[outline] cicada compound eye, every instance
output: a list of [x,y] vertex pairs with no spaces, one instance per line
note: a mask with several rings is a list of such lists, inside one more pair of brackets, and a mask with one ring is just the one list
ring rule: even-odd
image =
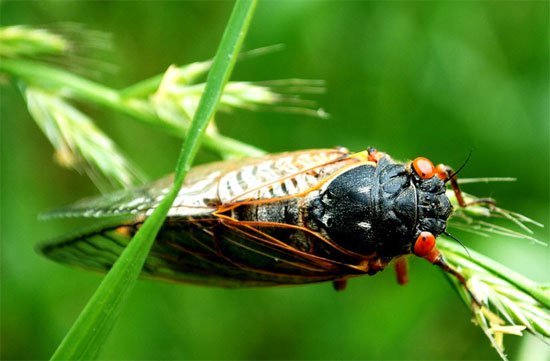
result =
[[434,248],[436,244],[436,239],[434,235],[430,232],[425,231],[420,233],[415,242],[413,252],[414,250],[414,254],[420,257],[426,257],[431,253]]
[[413,168],[416,173],[423,179],[428,179],[433,177],[436,173],[436,169],[432,162],[428,159],[424,157],[417,157],[412,163]]

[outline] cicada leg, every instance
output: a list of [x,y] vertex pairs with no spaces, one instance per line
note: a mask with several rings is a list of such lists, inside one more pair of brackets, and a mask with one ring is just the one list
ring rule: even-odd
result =
[[452,275],[462,284],[476,304],[480,306],[482,305],[467,284],[465,277],[459,272],[448,264],[445,259],[436,246],[436,237],[430,232],[425,231],[421,232],[414,244],[413,249],[413,253],[417,256],[425,259],[431,263],[439,267],[446,272]]
[[342,291],[346,289],[347,285],[347,280],[345,279],[340,279],[338,280],[334,280],[333,283],[332,281],[334,290],[338,291]]
[[466,290],[472,299],[478,306],[482,307],[483,305],[481,301],[477,297],[469,287],[465,278],[462,274],[448,264],[444,257],[435,246],[432,251],[426,256],[424,258],[434,265],[438,266],[444,271],[450,274],[456,278],[462,285]]
[[[361,269],[369,275],[373,275],[383,270],[389,263],[379,258],[373,258],[371,259],[365,259],[363,263],[355,268],[357,269]],[[345,289],[347,285],[347,278],[340,278],[342,279],[337,279],[333,281],[333,286],[336,291],[340,291]]]
[[397,259],[395,265],[395,269],[397,278],[397,282],[401,285],[404,285],[408,283],[408,262],[407,258],[403,257]]
[[367,149],[368,156],[368,160],[373,162],[378,163],[378,161],[386,155],[385,153],[381,152],[380,152],[376,149],[372,147],[371,147]]

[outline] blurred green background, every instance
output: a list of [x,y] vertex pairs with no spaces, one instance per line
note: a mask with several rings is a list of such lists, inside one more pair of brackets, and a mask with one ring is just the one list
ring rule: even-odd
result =
[[[472,158],[463,172],[463,177],[517,176],[518,182],[468,186],[465,191],[496,198],[502,207],[515,210],[549,226],[549,2],[395,2],[267,1],[260,4],[245,44],[246,50],[283,42],[286,50],[237,64],[233,80],[265,80],[297,77],[327,80],[328,91],[315,99],[333,116],[326,121],[293,114],[237,112],[218,117],[222,133],[273,152],[340,145],[357,151],[372,145],[402,160],[422,155],[458,167],[472,149]],[[399,288],[390,269],[377,276],[353,279],[345,292],[334,292],[330,284],[268,289],[229,290],[139,281],[101,357],[108,359],[498,359],[482,332],[472,324],[470,315],[440,272],[422,260],[411,261],[411,283]],[[67,268],[40,257],[33,249],[36,243],[72,230],[72,225],[63,221],[38,221],[38,213],[98,192],[87,178],[59,167],[52,161],[52,148],[28,114],[19,92],[7,82],[1,86],[1,359],[48,359],[101,280],[100,275]],[[1,25],[77,22],[113,34],[115,47],[104,59],[119,66],[118,72],[104,80],[110,86],[121,87],[162,72],[170,65],[208,59],[213,56],[233,3],[229,2],[64,2],[25,2],[5,1],[0,4]],[[100,124],[153,179],[172,171],[181,141],[153,131],[120,115],[94,108],[88,110]],[[538,281],[548,281],[550,250],[524,241],[495,237],[485,238],[456,232],[465,244]],[[510,355],[523,354],[527,360],[548,359],[548,347],[536,341],[525,347],[520,338],[506,337]],[[534,230],[538,239],[548,242],[548,228]],[[211,152],[200,153],[197,162],[216,159]]]

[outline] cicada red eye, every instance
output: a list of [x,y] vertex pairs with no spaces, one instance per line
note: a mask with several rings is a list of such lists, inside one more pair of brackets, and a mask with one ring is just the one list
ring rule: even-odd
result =
[[413,161],[412,166],[415,171],[421,178],[426,179],[432,178],[436,173],[436,169],[432,162],[428,159],[424,157],[418,157]]
[[415,242],[413,252],[414,250],[414,254],[420,257],[425,257],[429,255],[434,248],[436,244],[436,240],[434,235],[430,232],[425,231],[420,233]]

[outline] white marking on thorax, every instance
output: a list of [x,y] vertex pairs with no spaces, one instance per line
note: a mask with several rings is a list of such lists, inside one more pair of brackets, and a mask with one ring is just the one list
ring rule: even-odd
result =
[[321,221],[324,225],[328,227],[328,222],[331,217],[331,215],[329,214],[324,214],[321,219]]
[[358,222],[357,225],[358,226],[365,229],[369,230],[372,226],[371,227],[371,223],[362,221],[363,222]]

